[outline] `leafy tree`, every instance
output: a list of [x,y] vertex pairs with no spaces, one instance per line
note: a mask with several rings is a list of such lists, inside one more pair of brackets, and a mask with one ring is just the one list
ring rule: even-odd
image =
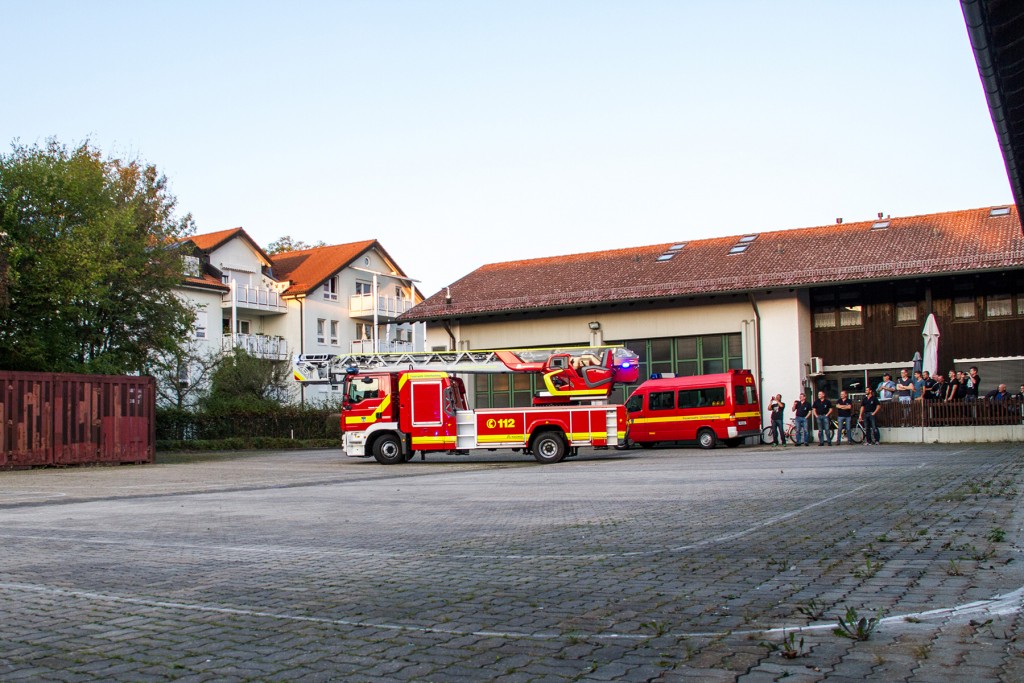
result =
[[0,369],[85,372],[122,374],[142,370],[148,356],[175,350],[193,321],[193,313],[173,292],[182,275],[182,263],[174,244],[193,230],[192,216],[174,216],[176,201],[168,192],[166,179],[152,165],[103,157],[86,142],[72,150],[52,139],[45,146],[13,144],[11,153],[0,156],[0,314]]
[[290,370],[288,362],[271,361],[254,357],[243,350],[237,348],[225,356],[212,375],[210,391],[205,403],[206,408],[210,413],[237,411],[266,412],[279,409],[289,389]]
[[325,242],[319,241],[312,245],[300,240],[294,240],[290,235],[285,235],[270,243],[266,250],[268,254],[272,255],[286,252],[297,251],[326,246]]
[[180,409],[193,407],[204,400],[207,396],[211,377],[219,366],[223,358],[221,353],[203,349],[193,341],[181,345],[171,352],[160,354],[151,359],[147,372],[155,377],[157,404],[161,407],[172,407]]

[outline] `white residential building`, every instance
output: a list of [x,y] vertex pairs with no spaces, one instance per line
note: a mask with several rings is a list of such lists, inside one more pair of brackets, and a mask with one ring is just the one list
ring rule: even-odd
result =
[[[424,349],[425,323],[396,324],[396,318],[423,299],[421,293],[376,240],[321,247],[270,256],[241,228],[192,236],[181,242],[186,274],[180,292],[197,310],[190,346],[200,355],[225,353],[237,347],[260,359],[290,362],[298,354],[336,354],[354,351],[407,351]],[[295,385],[295,400],[317,402],[331,399],[331,386],[304,386]]]

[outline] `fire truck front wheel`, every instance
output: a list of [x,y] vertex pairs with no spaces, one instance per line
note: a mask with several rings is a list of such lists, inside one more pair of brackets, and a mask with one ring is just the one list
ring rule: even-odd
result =
[[544,432],[536,437],[533,442],[531,449],[536,460],[543,464],[552,464],[560,462],[566,456],[566,444],[561,435],[555,432]]
[[698,443],[702,449],[712,449],[716,447],[717,443],[717,438],[713,430],[707,428],[703,428],[698,432],[697,437]]
[[386,465],[398,464],[405,461],[401,443],[398,437],[392,434],[386,434],[379,437],[373,444],[373,454],[378,463]]

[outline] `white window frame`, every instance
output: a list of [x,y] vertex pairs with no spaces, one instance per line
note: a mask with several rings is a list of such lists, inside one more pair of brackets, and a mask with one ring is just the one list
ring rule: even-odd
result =
[[325,300],[336,301],[338,300],[338,276],[336,275],[329,278],[324,282],[323,289],[323,297]]
[[194,333],[194,337],[197,339],[206,339],[208,332],[208,313],[204,310],[202,311],[197,311],[195,316]]
[[330,344],[335,346],[339,345],[339,320],[330,320]]
[[325,344],[325,337],[326,319],[318,318],[317,321],[317,327],[316,331],[317,335],[317,342],[321,344]]

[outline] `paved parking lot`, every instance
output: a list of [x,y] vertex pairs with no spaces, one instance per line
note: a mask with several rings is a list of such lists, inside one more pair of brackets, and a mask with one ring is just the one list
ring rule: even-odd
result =
[[[1018,444],[907,446],[715,450],[588,451],[559,465],[543,466],[513,452],[385,466],[324,451],[168,459],[163,465],[0,472],[0,680],[377,681],[609,681],[1024,680],[1022,517],[1023,455]],[[847,609],[881,622],[861,642],[832,633]]]

